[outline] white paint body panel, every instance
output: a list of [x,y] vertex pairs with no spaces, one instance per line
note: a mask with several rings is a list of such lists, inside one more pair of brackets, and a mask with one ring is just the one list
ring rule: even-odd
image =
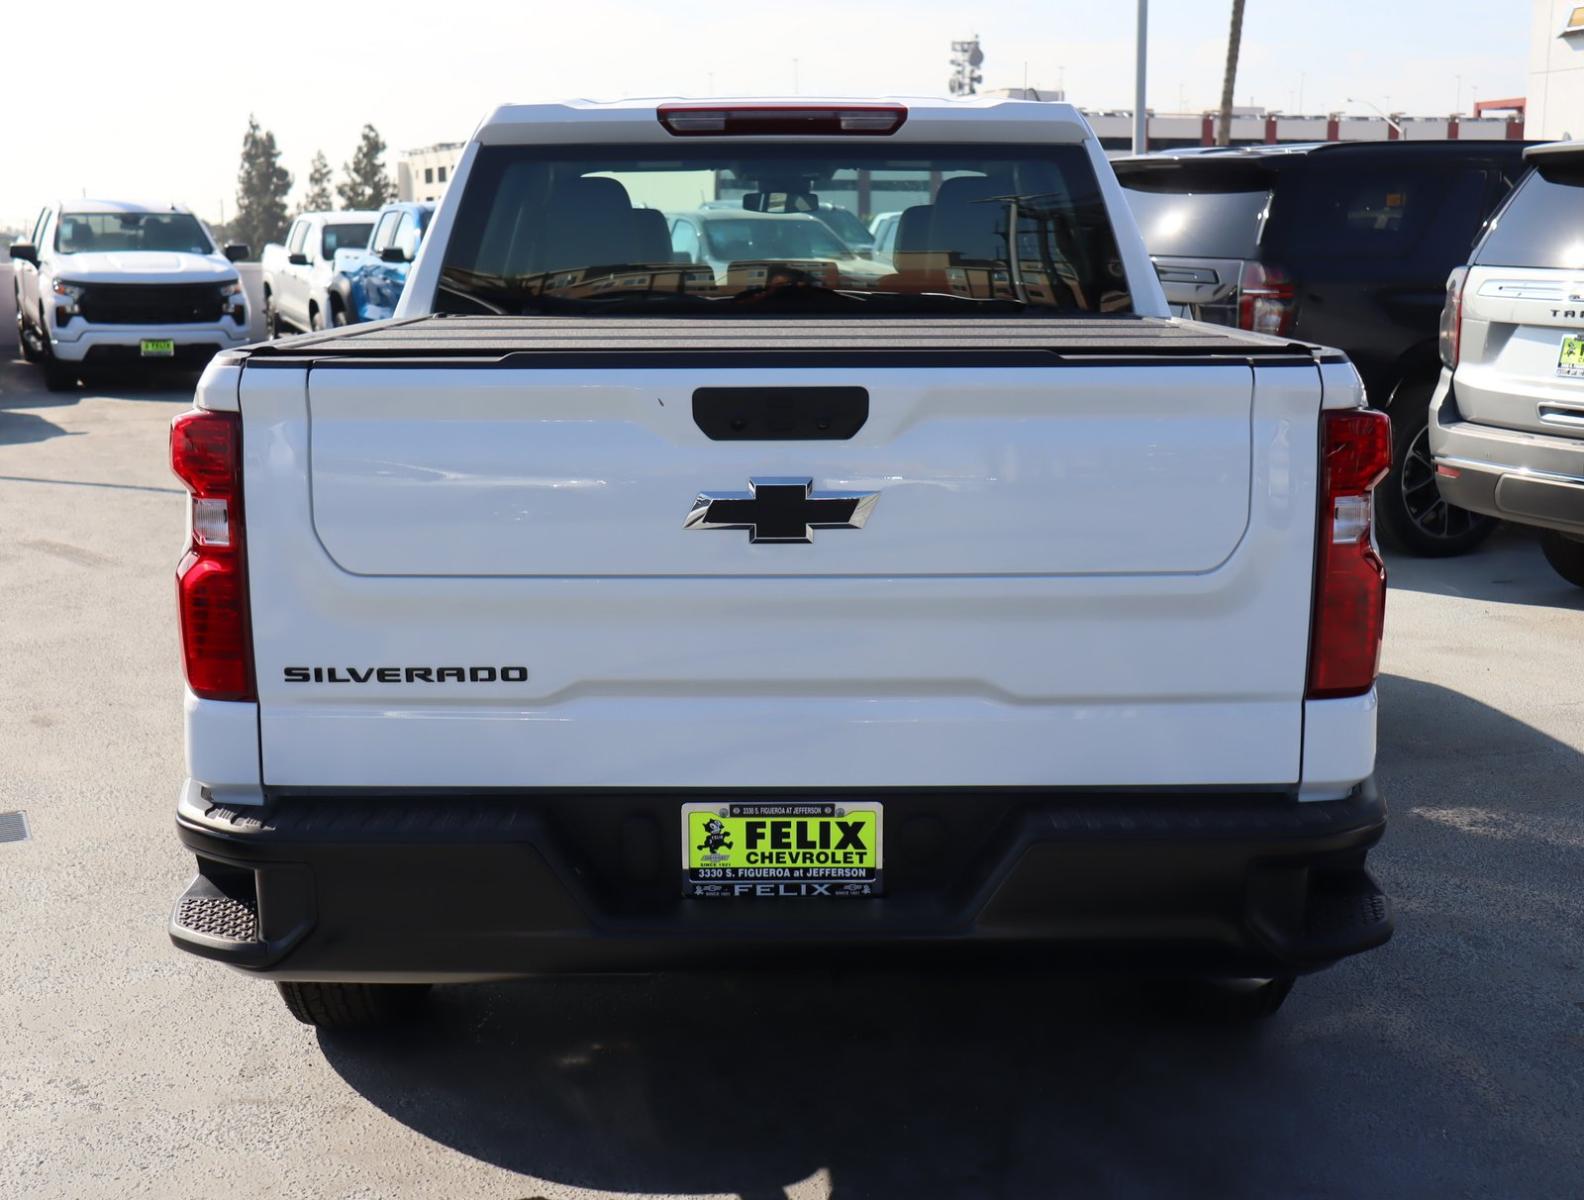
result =
[[[1151,486],[1151,469],[1177,479],[1171,450],[1141,440],[1131,460],[1132,491],[1107,489],[1089,519],[1121,545],[1082,536],[1083,521],[1041,526],[1017,559],[1006,529],[943,526],[938,537],[978,566],[1021,566],[1009,574],[967,572],[910,525],[920,512],[905,497],[937,490],[910,483],[951,438],[934,435],[885,466],[887,437],[924,436],[933,421],[893,419],[921,408],[927,386],[888,382],[862,473],[883,484],[876,515],[864,530],[817,534],[813,546],[751,546],[738,531],[680,531],[693,488],[745,486],[746,445],[779,474],[804,461],[824,480],[823,455],[861,453],[836,443],[715,443],[677,428],[628,441],[609,420],[603,479],[676,478],[678,493],[663,505],[636,489],[622,503],[623,519],[684,556],[687,573],[660,573],[661,553],[621,543],[652,576],[575,573],[610,566],[587,537],[628,538],[610,519],[579,526],[520,513],[529,541],[514,547],[504,512],[453,501],[481,476],[516,503],[555,506],[559,488],[537,486],[548,465],[532,455],[517,479],[506,472],[499,401],[425,381],[432,420],[418,422],[414,397],[392,394],[389,416],[411,462],[461,453],[451,424],[482,418],[469,462],[445,463],[456,478],[428,493],[460,544],[485,536],[511,573],[443,574],[484,562],[477,547],[447,548],[420,522],[404,549],[400,522],[381,535],[368,514],[336,530],[365,567],[429,566],[428,573],[357,575],[338,563],[315,532],[317,415],[310,436],[309,397],[332,371],[246,367],[241,384],[253,615],[264,781],[302,786],[557,787],[1178,786],[1293,785],[1300,779],[1315,510],[1319,380],[1314,367],[1260,368],[1249,404],[1246,366],[1238,402],[1206,398],[1207,448],[1241,443],[1249,466],[1221,486],[1245,515],[1237,537],[1227,495],[1193,494],[1209,536],[1187,553],[1156,530],[1191,531],[1170,488]],[[1050,370],[1042,416],[1027,379],[979,389],[996,405],[1016,394],[1022,414],[999,417],[1004,455],[1043,454],[1045,469],[1006,493],[1009,527],[1036,516],[1039,485],[1057,508],[1083,501],[1072,479],[1161,395],[1192,388],[1196,372],[1219,376],[1225,368],[1141,369],[1131,391],[1111,392],[1118,430],[1097,432],[1075,369]],[[526,665],[526,684],[286,684],[285,666]],[[347,392],[335,441],[346,464],[359,434],[382,455],[397,448],[381,413]],[[979,459],[991,422],[966,395],[954,426],[964,482],[985,487]],[[389,501],[391,484],[367,464],[338,478],[340,510],[361,513],[358,486]],[[519,395],[522,417],[555,439],[567,417]],[[838,552],[831,565],[780,566],[759,551]],[[587,381],[597,410],[624,381]],[[701,475],[683,480],[663,454],[675,452]],[[534,548],[561,574],[532,574]],[[507,421],[511,447],[533,441]],[[878,520],[894,510],[890,541]],[[695,370],[693,385],[720,381]]]

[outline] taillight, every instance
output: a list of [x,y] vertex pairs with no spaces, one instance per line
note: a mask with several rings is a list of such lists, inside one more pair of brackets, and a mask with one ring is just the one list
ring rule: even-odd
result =
[[1371,540],[1373,490],[1390,469],[1391,433],[1388,416],[1372,409],[1323,412],[1323,445],[1321,491],[1324,505],[1318,535],[1317,573],[1307,695],[1312,699],[1360,695],[1374,686],[1378,671],[1384,619],[1387,572]]
[[253,677],[247,583],[243,547],[240,417],[237,413],[191,410],[174,417],[171,427],[171,468],[191,494],[191,539],[177,570],[178,605],[186,674],[190,689],[201,698],[220,700],[255,700],[256,694]]
[[907,119],[907,109],[901,105],[803,105],[781,104],[726,105],[716,104],[666,104],[656,110],[660,123],[674,136],[797,135],[858,135],[885,136],[895,133]]
[[1454,269],[1447,279],[1445,301],[1440,320],[1439,337],[1439,347],[1441,360],[1448,369],[1456,369],[1460,355],[1463,291],[1469,268],[1461,266]]
[[1253,260],[1242,264],[1239,281],[1238,327],[1260,333],[1283,336],[1291,332],[1296,316],[1296,292],[1292,280],[1278,269]]

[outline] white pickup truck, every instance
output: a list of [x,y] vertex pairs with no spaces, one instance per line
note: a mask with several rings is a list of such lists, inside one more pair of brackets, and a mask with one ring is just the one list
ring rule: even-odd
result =
[[[426,984],[537,974],[920,954],[946,966],[991,953],[1217,977],[1228,1008],[1252,1016],[1275,1010],[1296,977],[1387,940],[1390,906],[1364,866],[1386,817],[1372,780],[1385,575],[1372,538],[1372,489],[1389,466],[1389,430],[1343,355],[1314,346],[1172,319],[1115,179],[1089,127],[1071,106],[991,100],[798,101],[569,103],[498,108],[468,145],[393,320],[273,342],[217,358],[172,433],[173,468],[192,494],[189,544],[179,570],[188,752],[177,826],[199,869],[170,918],[179,947],[278,982],[292,1013],[320,1026],[365,1024],[401,1012]],[[901,210],[890,275],[845,278],[831,260],[778,257],[766,227],[828,202],[858,214]],[[748,211],[723,271],[671,240],[679,212],[729,199]]]
[[261,257],[266,332],[272,339],[292,330],[315,331],[347,324],[346,313],[333,286],[336,250],[367,247],[378,213],[370,211],[308,212],[298,216],[289,227],[284,244],[267,244]]

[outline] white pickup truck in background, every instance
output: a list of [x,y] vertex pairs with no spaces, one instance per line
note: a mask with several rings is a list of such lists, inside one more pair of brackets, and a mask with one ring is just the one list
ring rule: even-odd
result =
[[292,330],[311,331],[347,324],[333,287],[335,251],[342,248],[367,246],[378,213],[370,211],[306,212],[292,222],[284,244],[272,243],[266,246],[261,257],[266,332],[272,339]]
[[[294,1015],[321,1025],[367,1024],[403,1008],[419,985],[533,974],[920,953],[952,965],[989,953],[1237,979],[1225,1002],[1250,1016],[1274,1011],[1296,977],[1387,940],[1391,910],[1364,864],[1386,821],[1372,778],[1385,576],[1371,533],[1371,491],[1389,465],[1389,429],[1343,355],[1309,345],[1173,319],[1099,143],[1071,106],[998,100],[809,102],[573,103],[499,108],[478,128],[420,252],[395,319],[221,355],[172,429],[173,466],[192,494],[191,540],[179,571],[189,757],[177,825],[199,868],[170,919],[177,945],[277,982]],[[830,205],[859,218],[900,210],[888,273],[845,276],[837,262],[782,254],[775,224]],[[728,200],[751,214],[705,252],[674,241],[682,215]]]

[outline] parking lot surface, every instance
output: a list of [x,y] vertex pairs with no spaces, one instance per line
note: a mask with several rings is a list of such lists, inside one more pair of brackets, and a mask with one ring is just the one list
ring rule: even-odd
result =
[[1506,531],[1468,559],[1394,562],[1381,702],[1380,778],[1393,823],[1372,864],[1398,907],[1392,944],[1303,981],[1279,1017],[1253,1030],[1200,1026],[1167,1015],[1144,985],[1025,975],[814,974],[601,979],[472,986],[438,992],[431,1024],[374,1038],[319,1034],[290,1020],[271,987],[174,952],[164,934],[169,905],[192,871],[171,827],[182,765],[179,668],[171,581],[183,523],[183,494],[165,467],[165,424],[190,396],[190,381],[45,394],[30,367],[0,364],[0,811],[26,811],[31,839],[0,844],[0,1194],[22,1198],[695,1196],[794,1197],[1584,1195],[1584,594],[1553,576],[1527,534]]

